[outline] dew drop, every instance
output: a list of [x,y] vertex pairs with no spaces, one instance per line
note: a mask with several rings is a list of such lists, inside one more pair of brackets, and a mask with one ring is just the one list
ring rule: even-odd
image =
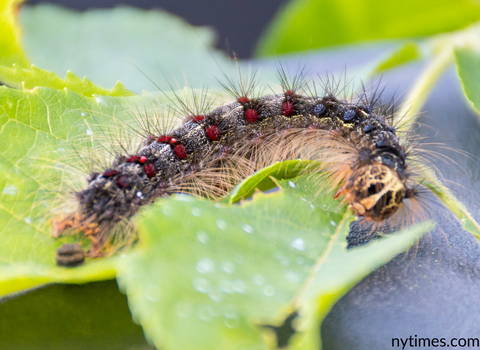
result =
[[237,319],[238,317],[237,313],[236,313],[232,311],[228,311],[224,313],[224,317],[228,319]]
[[84,117],[88,115],[86,114],[88,113],[82,112],[81,111],[80,116]]
[[200,232],[197,232],[197,239],[201,244],[205,244],[207,243],[209,238],[207,233],[202,231],[198,231]]
[[236,293],[240,293],[241,294],[245,292],[246,288],[246,287],[245,283],[241,280],[236,280],[234,281],[233,282],[233,289]]
[[6,186],[5,186],[2,192],[3,194],[13,196],[17,194],[17,190],[16,186],[12,185],[8,185]]
[[192,202],[194,200],[192,196],[184,194],[178,194],[177,197],[178,200],[185,202]]
[[208,294],[208,295],[211,300],[217,302],[219,302],[223,300],[221,293],[218,291],[214,291]]
[[261,275],[256,275],[253,277],[253,281],[256,285],[260,285],[264,284],[265,280],[265,278]]
[[236,320],[232,320],[226,319],[224,322],[225,326],[228,328],[236,328],[237,326],[237,322],[234,321]]
[[307,262],[307,261],[304,257],[300,256],[296,258],[296,264],[299,266],[304,266]]
[[288,183],[288,184],[291,188],[295,188],[296,186],[297,185],[293,182],[289,180]]
[[291,283],[299,283],[301,279],[299,275],[296,273],[292,271],[288,271],[285,275],[286,279]]
[[233,288],[232,283],[228,280],[221,280],[219,283],[219,287],[222,293],[229,294],[233,293]]
[[162,209],[162,213],[166,216],[172,216],[173,213],[170,207],[166,205],[163,205],[161,211]]
[[280,262],[281,265],[285,266],[289,266],[290,264],[289,259],[285,256],[279,253],[278,253],[276,254],[275,255],[276,259]]
[[201,217],[201,211],[200,209],[195,207],[196,208],[192,208],[191,212],[193,216],[199,217],[200,215]]
[[209,284],[208,281],[204,278],[197,278],[193,280],[193,286],[195,290],[201,293],[208,293],[209,288]]
[[228,311],[224,313],[224,324],[229,328],[234,328],[238,326],[238,317],[237,313],[230,311]]
[[141,198],[139,199],[144,199],[144,195],[141,191],[137,191],[139,192],[136,192],[136,197]]
[[101,96],[96,96],[95,99],[96,103],[100,104],[105,103],[105,102],[104,98],[100,97]]
[[216,222],[217,227],[221,230],[224,230],[227,226],[227,225],[226,221],[222,219],[218,219]]
[[302,251],[305,250],[305,244],[304,240],[300,238],[297,238],[292,241],[291,246],[295,249]]
[[154,295],[148,293],[144,293],[145,298],[149,301],[152,302],[157,302],[159,298]]
[[247,233],[249,234],[253,233],[254,230],[252,226],[248,224],[243,224],[242,226],[242,230]]
[[159,291],[155,286],[151,286],[147,288],[144,293],[145,298],[150,302],[157,302],[159,301],[158,294],[159,296]]
[[230,262],[224,262],[222,265],[222,270],[227,273],[230,274],[234,272],[235,268],[234,264]]
[[190,318],[190,305],[183,303],[181,303],[176,306],[175,311],[176,315],[180,318]]
[[263,294],[268,297],[270,297],[274,295],[275,295],[275,291],[273,287],[271,286],[265,286],[263,289]]
[[198,311],[198,318],[203,321],[207,321],[211,320],[215,313],[211,306],[207,305],[204,305],[200,307]]
[[86,129],[86,135],[91,136],[93,135],[93,131],[90,129]]
[[199,260],[196,265],[196,268],[198,272],[203,273],[208,273],[213,271],[214,269],[214,263],[211,259],[207,258],[206,258]]
[[329,222],[331,226],[336,227],[337,225],[337,223],[335,221],[331,220],[329,221],[331,222]]

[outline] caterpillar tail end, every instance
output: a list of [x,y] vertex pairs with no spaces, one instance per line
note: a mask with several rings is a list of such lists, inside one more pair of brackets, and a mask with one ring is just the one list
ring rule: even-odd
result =
[[54,219],[53,222],[53,237],[57,238],[69,234],[81,234],[89,238],[92,242],[92,247],[89,251],[85,251],[79,244],[64,244],[57,249],[56,256],[56,262],[58,266],[69,267],[75,267],[84,263],[86,257],[98,257],[102,255],[102,248],[101,231],[99,225],[93,222],[84,220],[79,213],[73,213]]

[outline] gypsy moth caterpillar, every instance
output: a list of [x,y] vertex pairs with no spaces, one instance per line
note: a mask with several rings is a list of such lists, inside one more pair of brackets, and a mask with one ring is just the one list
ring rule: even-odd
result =
[[[196,94],[192,92],[186,100],[174,93],[171,109],[183,117],[178,127],[165,127],[166,119],[146,109],[138,113],[142,132],[137,131],[140,141],[134,149],[120,145],[113,161],[99,171],[90,172],[86,187],[75,192],[76,209],[59,216],[54,220],[55,234],[79,233],[90,238],[93,245],[87,256],[93,257],[105,254],[109,245],[116,246],[115,242],[131,241],[134,236],[128,220],[142,207],[151,203],[158,198],[181,192],[216,198],[223,196],[237,183],[257,170],[276,161],[292,159],[308,159],[320,161],[321,167],[310,171],[328,172],[332,186],[339,186],[337,196],[342,198],[358,216],[381,223],[395,215],[416,193],[414,178],[408,164],[409,152],[405,144],[398,136],[392,123],[393,109],[379,105],[379,89],[370,96],[364,89],[359,96],[342,99],[337,95],[341,84],[328,78],[320,84],[324,93],[318,94],[318,85],[308,85],[301,73],[290,79],[282,68],[280,74],[281,93],[260,96],[254,75],[247,79],[240,79],[238,84],[227,78],[223,86],[236,100],[213,109],[205,91]],[[59,253],[58,264],[69,265]]]

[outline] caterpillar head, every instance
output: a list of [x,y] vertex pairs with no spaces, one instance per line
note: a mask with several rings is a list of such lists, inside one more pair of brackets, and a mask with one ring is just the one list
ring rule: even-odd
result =
[[351,208],[357,215],[365,217],[375,221],[381,221],[389,217],[397,211],[401,205],[403,200],[408,192],[404,183],[395,170],[381,163],[374,163],[362,166],[352,172],[346,183],[339,191],[336,196],[342,195]]

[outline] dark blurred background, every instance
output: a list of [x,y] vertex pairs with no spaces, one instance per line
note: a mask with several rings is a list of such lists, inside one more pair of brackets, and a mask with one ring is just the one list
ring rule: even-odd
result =
[[81,11],[96,8],[107,8],[122,5],[127,5],[147,9],[161,9],[181,17],[193,25],[212,27],[218,36],[216,46],[230,55],[235,55],[240,58],[249,58],[253,56],[257,41],[270,21],[276,13],[288,0],[214,0],[205,1],[197,0],[125,0],[121,1],[115,0],[27,0],[26,4],[50,3]]

